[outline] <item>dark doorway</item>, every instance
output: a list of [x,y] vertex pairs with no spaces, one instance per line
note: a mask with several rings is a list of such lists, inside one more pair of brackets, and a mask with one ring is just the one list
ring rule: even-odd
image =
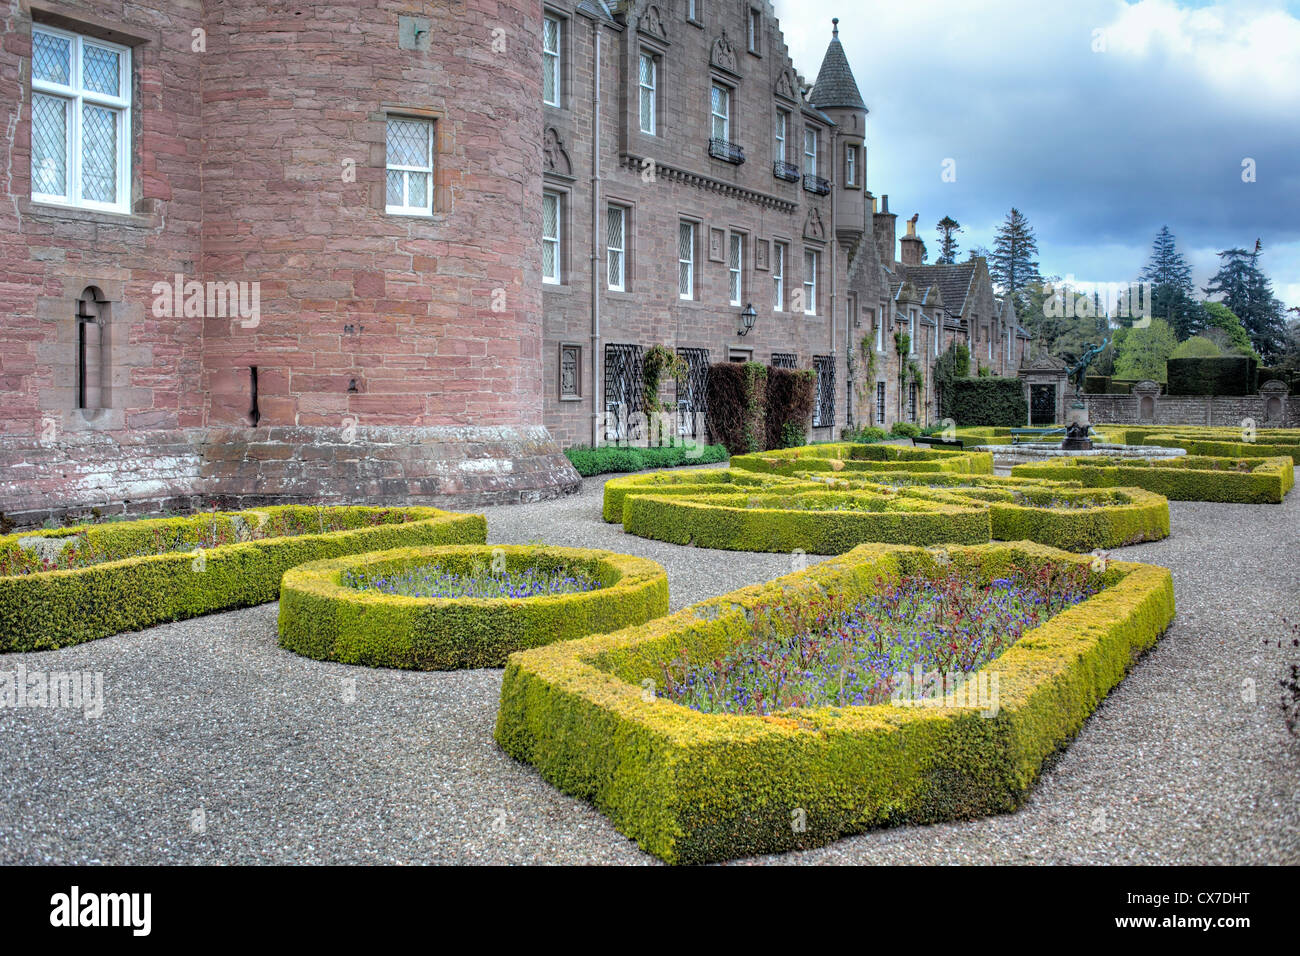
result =
[[1030,408],[1030,424],[1034,426],[1055,424],[1056,412],[1056,386],[1049,384],[1036,384],[1030,386],[1031,395]]

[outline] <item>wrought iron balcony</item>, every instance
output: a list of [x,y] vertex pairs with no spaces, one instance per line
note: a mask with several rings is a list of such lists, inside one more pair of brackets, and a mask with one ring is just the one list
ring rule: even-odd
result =
[[722,139],[713,138],[709,139],[709,155],[713,158],[738,165],[745,162],[744,152],[740,145]]
[[800,172],[799,167],[784,161],[775,161],[773,171],[775,177],[787,182],[798,182],[800,178]]
[[830,185],[827,179],[811,174],[804,174],[803,179],[803,187],[805,191],[818,195],[827,195],[830,191]]

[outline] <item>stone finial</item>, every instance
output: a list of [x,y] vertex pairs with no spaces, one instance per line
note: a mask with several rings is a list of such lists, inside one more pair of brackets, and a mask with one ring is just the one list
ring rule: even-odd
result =
[[838,37],[838,24],[839,20],[836,16],[836,18],[832,18],[833,28],[833,39]]

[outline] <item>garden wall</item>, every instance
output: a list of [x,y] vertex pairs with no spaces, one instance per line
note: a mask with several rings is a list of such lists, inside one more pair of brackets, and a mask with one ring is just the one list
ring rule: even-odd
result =
[[1086,394],[1081,397],[1087,407],[1090,420],[1094,423],[1121,424],[1198,425],[1239,427],[1243,419],[1252,418],[1258,427],[1300,427],[1300,400],[1288,395],[1262,393],[1248,396],[1182,396],[1152,395],[1145,414],[1142,408],[1142,395]]

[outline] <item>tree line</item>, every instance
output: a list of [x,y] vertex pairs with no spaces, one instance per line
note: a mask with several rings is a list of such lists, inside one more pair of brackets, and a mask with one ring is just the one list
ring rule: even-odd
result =
[[[1095,366],[1098,373],[1121,378],[1164,379],[1164,362],[1171,357],[1247,354],[1266,364],[1300,371],[1300,306],[1288,310],[1274,293],[1272,283],[1262,267],[1263,242],[1256,240],[1253,249],[1234,247],[1219,252],[1220,267],[1197,296],[1189,266],[1167,224],[1156,235],[1148,261],[1136,274],[1133,286],[1141,292],[1140,312],[1151,321],[1137,321],[1127,308],[1118,310],[1094,291],[1072,289],[1058,277],[1041,276],[1035,233],[1026,216],[1014,206],[996,231],[992,250],[976,245],[967,258],[985,257],[993,282],[1012,303],[1019,323],[1034,336],[1036,349],[1069,361],[1076,359],[1088,344],[1111,338],[1111,344]],[[938,264],[958,262],[960,223],[946,215],[935,225],[939,236]]]

